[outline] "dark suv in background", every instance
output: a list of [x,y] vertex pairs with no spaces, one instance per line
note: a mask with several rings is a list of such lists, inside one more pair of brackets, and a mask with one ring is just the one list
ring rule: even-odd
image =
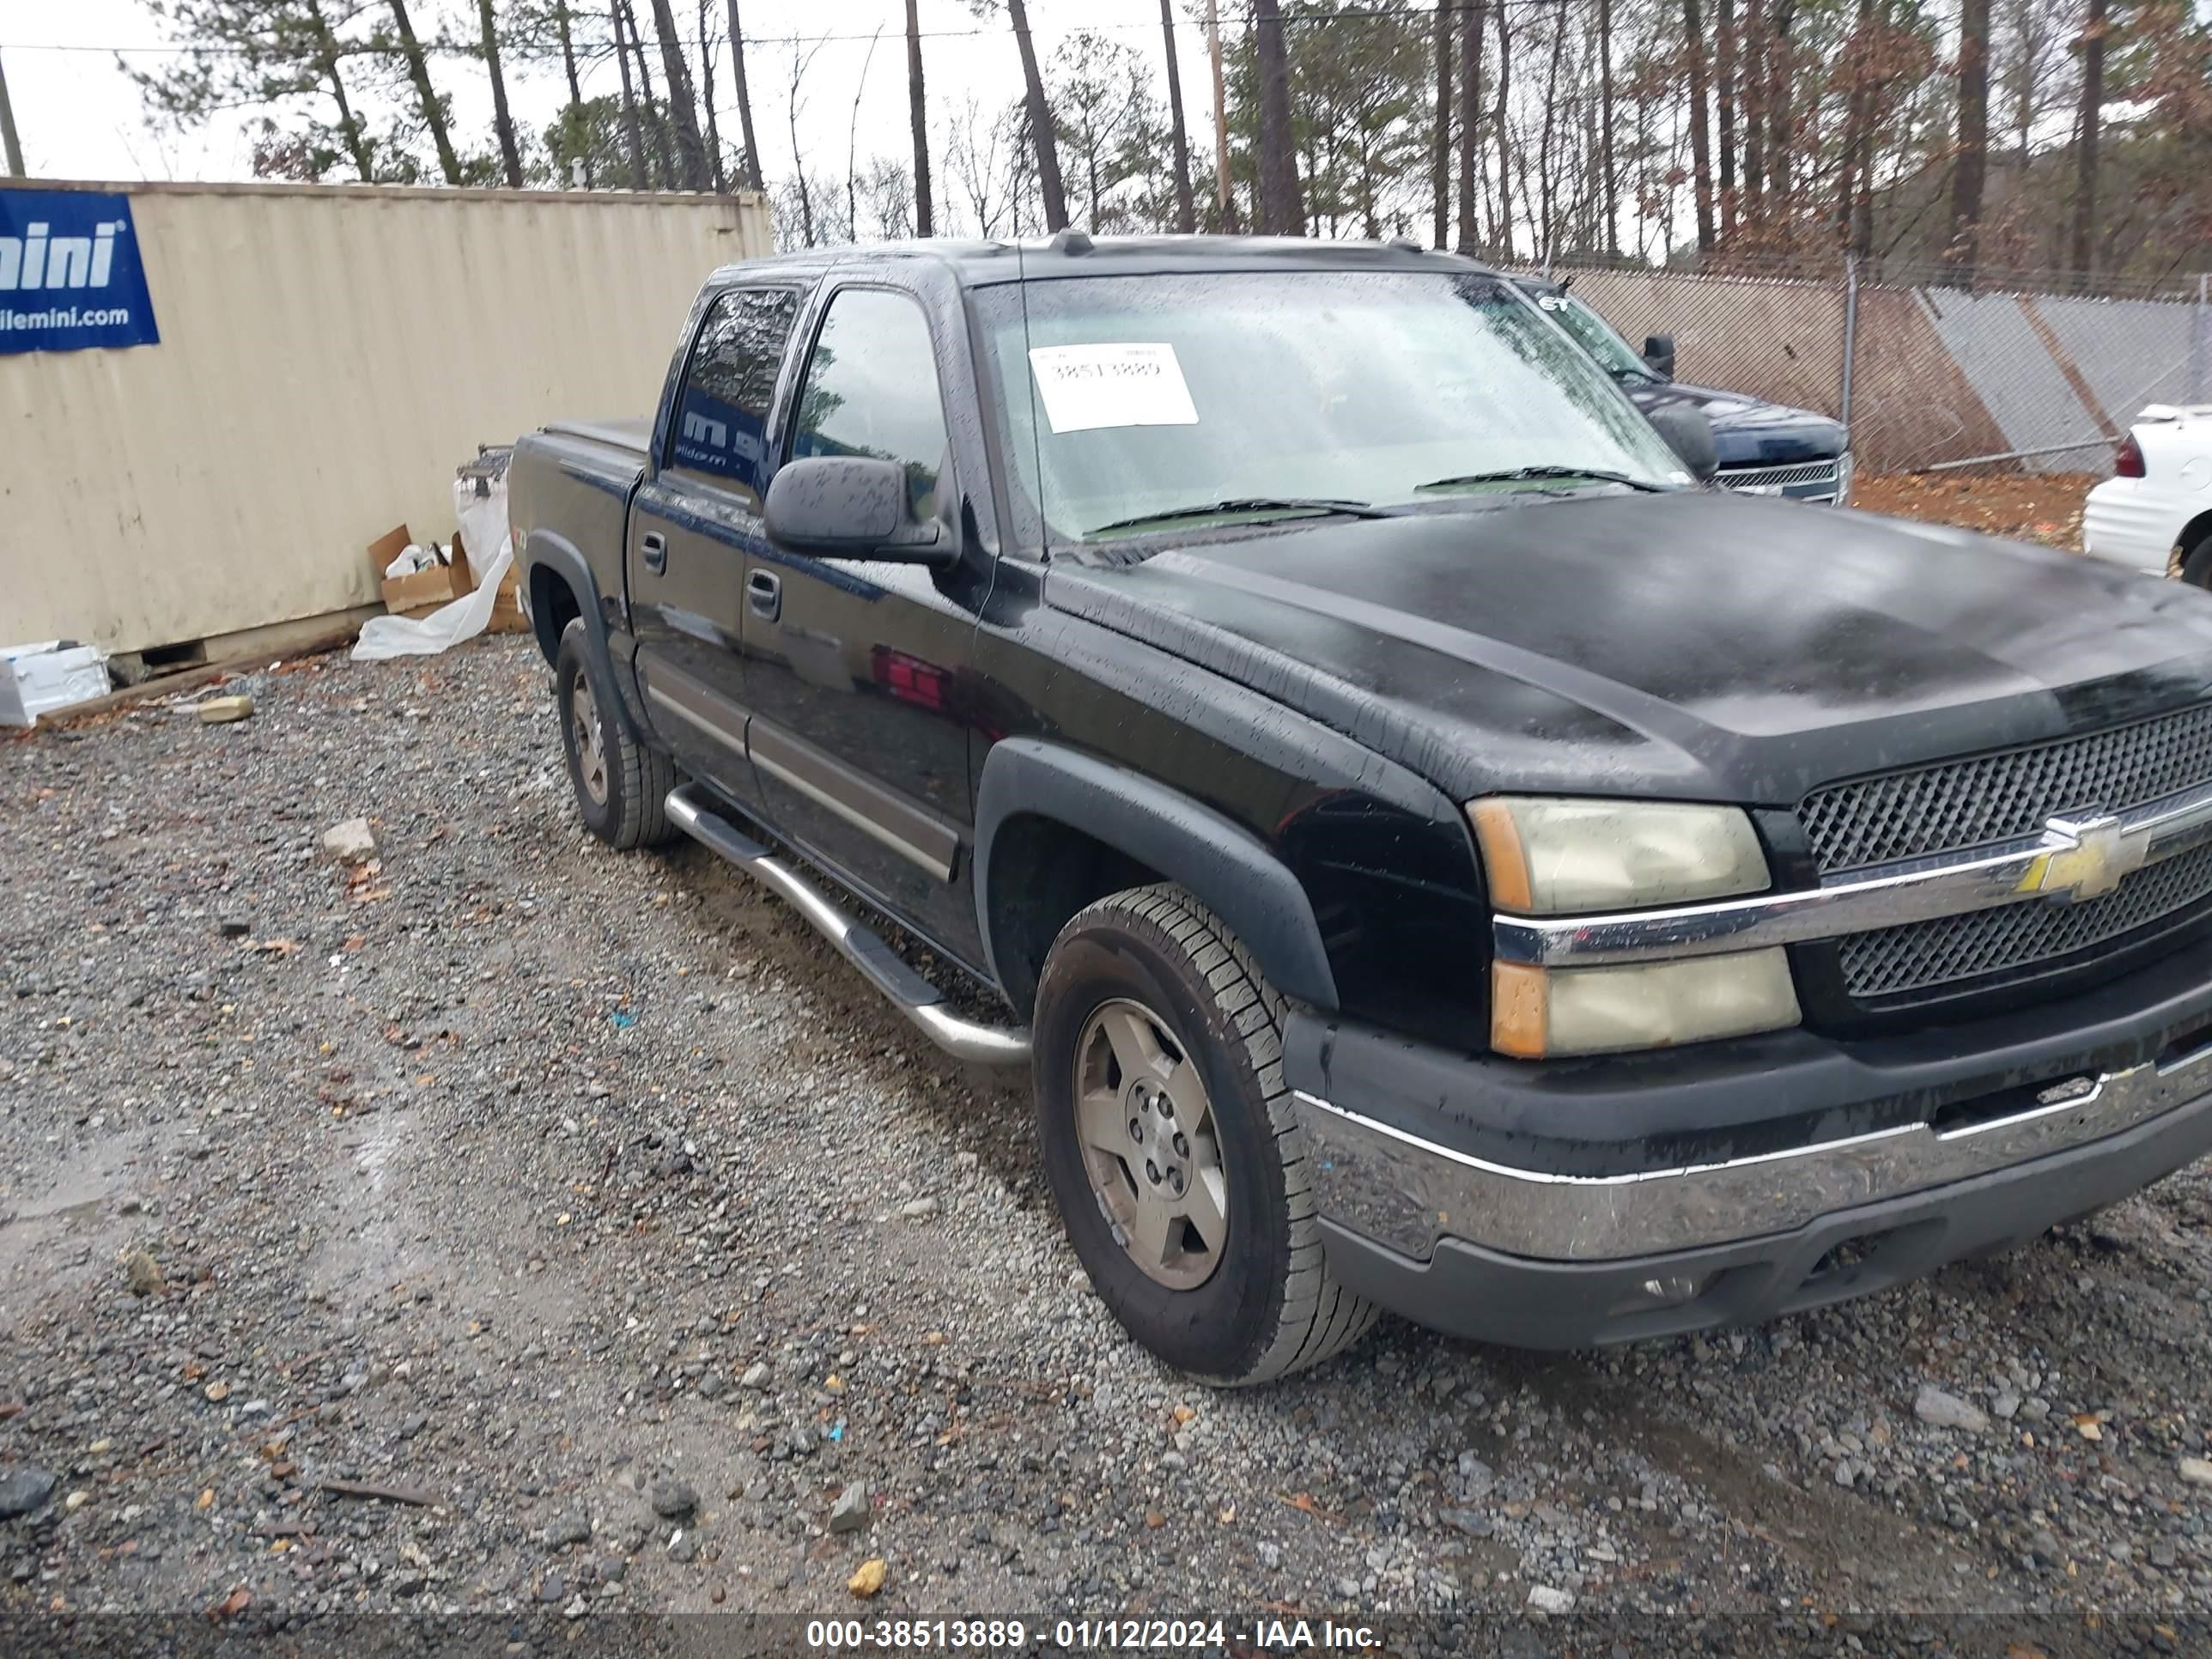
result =
[[1838,422],[1815,412],[1765,401],[1749,395],[1684,384],[1673,380],[1674,344],[1671,336],[1650,336],[1642,355],[1564,281],[1526,275],[1511,279],[1613,378],[1646,414],[1665,406],[1690,406],[1701,411],[1711,422],[1719,461],[1718,483],[1731,490],[1839,505],[1848,501],[1851,467],[1845,430]]

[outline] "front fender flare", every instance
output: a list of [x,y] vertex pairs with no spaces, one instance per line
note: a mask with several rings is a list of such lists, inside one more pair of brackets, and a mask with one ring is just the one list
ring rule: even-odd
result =
[[1218,914],[1250,950],[1275,988],[1287,997],[1325,1012],[1338,1008],[1337,988],[1310,901],[1297,876],[1249,830],[1188,795],[1131,770],[1060,744],[1018,737],[998,741],[986,756],[976,797],[973,886],[980,932],[993,977],[1003,984],[991,923],[990,880],[995,838],[1006,823],[1023,815],[1042,817],[1079,830],[1185,887]]

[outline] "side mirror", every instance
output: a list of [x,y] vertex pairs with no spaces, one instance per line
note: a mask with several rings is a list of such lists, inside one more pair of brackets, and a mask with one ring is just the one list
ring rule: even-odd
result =
[[1672,334],[1656,334],[1648,336],[1644,343],[1643,355],[1646,363],[1652,372],[1664,379],[1673,379],[1675,364],[1675,343]]
[[1685,403],[1667,403],[1648,411],[1647,418],[1690,472],[1700,483],[1711,482],[1718,471],[1718,455],[1710,422],[1704,411]]
[[793,459],[777,469],[763,505],[766,532],[771,542],[792,550],[836,557],[908,562],[936,562],[941,526],[917,522],[909,516],[908,474],[901,463],[873,457],[830,456]]

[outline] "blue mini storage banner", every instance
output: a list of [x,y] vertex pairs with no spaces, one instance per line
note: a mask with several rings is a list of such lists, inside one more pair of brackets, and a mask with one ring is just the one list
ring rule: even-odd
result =
[[0,189],[0,354],[134,346],[158,343],[158,333],[127,195],[94,191]]

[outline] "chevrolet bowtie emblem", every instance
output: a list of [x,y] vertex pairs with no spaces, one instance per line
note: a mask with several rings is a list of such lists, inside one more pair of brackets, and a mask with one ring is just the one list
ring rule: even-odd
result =
[[2042,892],[2069,901],[2097,898],[2114,890],[2124,878],[2143,866],[2148,849],[2148,836],[2127,834],[2117,816],[2075,818],[2053,817],[2046,821],[2044,834],[2045,845],[2016,885],[2018,892]]

